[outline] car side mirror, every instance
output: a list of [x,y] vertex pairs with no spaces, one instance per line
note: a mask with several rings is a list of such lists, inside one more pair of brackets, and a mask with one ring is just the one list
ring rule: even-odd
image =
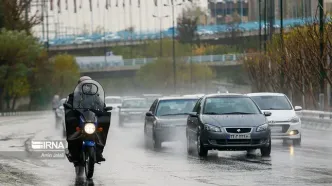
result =
[[109,107],[105,107],[105,108],[106,111],[110,111],[114,108],[111,106],[107,106]]
[[301,111],[302,109],[302,107],[300,106],[295,106],[294,109],[296,111]]
[[191,112],[190,111],[189,116],[193,117],[197,117],[198,116],[197,112]]
[[70,104],[66,103],[63,104],[64,108],[68,109],[72,109],[72,106]]
[[146,113],[146,116],[149,117],[153,116],[153,113],[150,111]]
[[64,106],[60,106],[59,109],[63,110],[64,108]]
[[266,116],[271,116],[273,114],[270,112],[265,111],[264,114]]
[[116,107],[120,109],[121,107],[122,106],[118,106]]

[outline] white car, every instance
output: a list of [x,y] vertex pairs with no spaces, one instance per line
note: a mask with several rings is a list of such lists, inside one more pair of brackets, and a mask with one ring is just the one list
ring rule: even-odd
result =
[[112,111],[117,111],[120,109],[117,107],[122,105],[122,98],[119,96],[108,96],[106,97],[105,98],[105,103],[107,107],[111,106],[113,107]]
[[250,96],[253,99],[263,112],[266,111],[273,113],[271,116],[267,117],[271,131],[271,137],[274,139],[292,140],[294,145],[301,145],[301,118],[297,115],[296,111],[301,111],[303,107],[297,106],[293,107],[292,103],[290,101],[286,95],[281,93],[251,93],[246,95]]

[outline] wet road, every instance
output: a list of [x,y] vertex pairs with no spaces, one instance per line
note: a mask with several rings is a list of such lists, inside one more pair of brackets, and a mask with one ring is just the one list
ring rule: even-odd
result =
[[208,157],[204,159],[187,155],[186,150],[186,145],[181,143],[164,143],[162,149],[158,151],[145,147],[143,135],[143,123],[126,124],[122,129],[117,124],[117,118],[113,117],[106,148],[104,154],[107,161],[96,167],[93,181],[75,180],[74,166],[65,159],[49,160],[36,160],[14,156],[9,160],[5,151],[17,151],[25,149],[24,143],[29,139],[61,139],[61,131],[55,130],[53,117],[49,115],[42,116],[10,117],[0,117],[0,185],[53,185],[57,186],[76,185],[99,185],[124,186],[128,185],[137,186],[141,185],[148,186],[162,186],[166,185],[179,186],[209,186],[213,185],[222,186],[244,185],[248,186],[275,185],[309,186],[320,185],[332,185],[332,132],[304,130],[302,143],[301,147],[294,147],[290,144],[284,144],[280,141],[273,141],[271,157],[261,158],[259,151],[249,155],[244,152],[210,152]]

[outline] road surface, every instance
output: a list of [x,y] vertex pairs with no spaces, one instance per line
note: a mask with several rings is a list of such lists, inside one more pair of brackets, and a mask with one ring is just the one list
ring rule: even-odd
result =
[[144,146],[143,129],[143,123],[137,123],[127,124],[122,128],[117,125],[117,117],[113,117],[108,139],[104,154],[107,161],[95,166],[95,173],[92,182],[84,179],[76,179],[73,165],[65,159],[54,159],[50,160],[32,159],[22,156],[22,152],[26,149],[25,143],[31,139],[62,139],[60,130],[55,130],[54,119],[52,115],[34,116],[6,117],[0,117],[0,185],[49,185],[60,186],[78,185],[147,186],[236,186],[240,185],[251,186],[259,186],[288,185],[297,186],[332,185],[332,132],[304,130],[302,143],[301,147],[295,147],[290,144],[285,144],[277,140],[273,141],[271,157],[261,158],[259,151],[249,155],[244,152],[211,152],[207,158],[201,159],[194,155],[187,155],[185,143],[164,143],[162,149],[158,151]]

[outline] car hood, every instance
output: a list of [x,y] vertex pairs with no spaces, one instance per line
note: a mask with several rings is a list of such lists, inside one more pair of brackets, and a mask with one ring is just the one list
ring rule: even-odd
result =
[[146,108],[121,108],[120,111],[123,112],[146,112],[150,109]]
[[245,114],[243,115],[203,115],[202,118],[203,123],[221,127],[255,127],[263,124],[267,122],[267,121],[266,117],[262,114]]
[[267,117],[268,121],[284,122],[288,121],[292,118],[296,116],[296,114],[294,110],[262,110],[263,112],[268,111],[266,112],[271,112],[272,114],[272,115]]
[[187,122],[188,115],[172,115],[170,116],[160,116],[156,117],[158,122],[164,125],[168,125],[167,124],[171,125],[175,125],[180,126],[178,125],[185,126],[186,126]]

